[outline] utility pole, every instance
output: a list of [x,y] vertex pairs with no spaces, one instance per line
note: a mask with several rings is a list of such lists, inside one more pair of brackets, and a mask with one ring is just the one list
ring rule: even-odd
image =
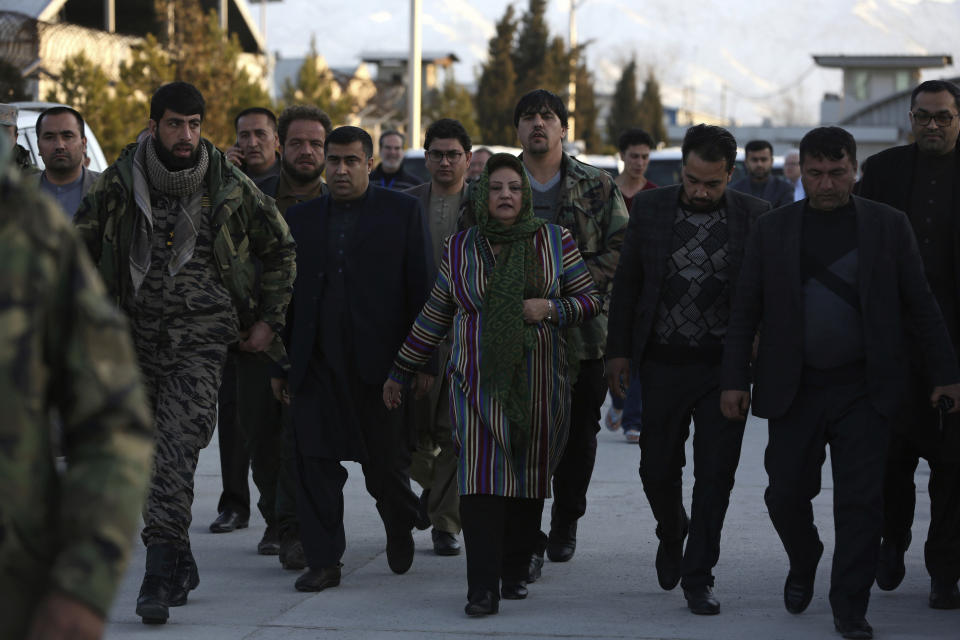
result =
[[115,18],[115,0],[104,0],[105,30],[109,33],[115,33],[116,29]]
[[408,140],[411,148],[420,148],[422,73],[421,26],[420,18],[421,10],[421,0],[411,0],[410,9],[410,49],[408,57],[408,71],[410,75],[408,83],[408,99],[409,123]]
[[576,141],[576,136],[575,116],[576,110],[576,82],[578,63],[578,56],[576,52],[577,40],[577,34],[575,10],[576,10],[576,0],[570,0],[569,19],[569,34],[570,64],[568,86],[568,104],[567,106],[569,115],[568,122],[568,141]]
[[219,8],[218,12],[219,16],[219,25],[221,30],[225,33],[227,33],[228,27],[228,18],[229,0],[219,0]]

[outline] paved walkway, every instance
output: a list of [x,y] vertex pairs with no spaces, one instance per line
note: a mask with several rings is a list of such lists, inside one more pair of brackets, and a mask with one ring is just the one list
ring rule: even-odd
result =
[[[371,499],[366,495],[358,465],[349,465],[345,514],[348,543],[341,586],[318,594],[301,594],[292,587],[298,573],[283,571],[275,557],[258,556],[255,550],[264,522],[255,515],[248,530],[214,536],[206,528],[213,518],[220,487],[217,439],[201,454],[191,537],[202,580],[186,607],[172,609],[169,623],[159,627],[143,626],[133,610],[144,566],[144,552],[139,543],[111,614],[107,639],[300,640],[323,638],[370,640],[505,638],[784,640],[835,638],[827,596],[833,542],[831,481],[828,461],[815,511],[825,548],[812,604],[804,614],[795,617],[783,609],[782,588],[787,569],[786,557],[769,520],[762,497],[766,479],[761,460],[766,440],[766,422],[752,418],[748,423],[738,475],[726,521],[715,592],[723,607],[720,616],[700,617],[688,613],[680,588],[666,593],[658,587],[653,563],[657,547],[653,520],[637,475],[639,449],[624,442],[621,434],[602,431],[586,517],[581,521],[577,554],[569,564],[546,563],[542,579],[532,586],[526,601],[502,601],[499,615],[477,619],[466,618],[465,556],[443,558],[433,555],[429,532],[414,532],[418,551],[409,573],[395,576],[386,565],[384,532]],[[933,611],[926,606],[929,584],[923,565],[921,544],[929,521],[929,499],[921,491],[913,533],[915,542],[907,555],[907,577],[896,592],[874,590],[868,617],[879,640],[960,639],[960,612]],[[693,479],[688,466],[684,490],[688,506]],[[926,487],[926,466],[921,464],[917,486]]]

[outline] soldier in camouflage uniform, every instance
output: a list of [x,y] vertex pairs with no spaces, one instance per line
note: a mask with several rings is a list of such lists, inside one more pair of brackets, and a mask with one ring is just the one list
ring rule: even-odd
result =
[[[147,548],[146,571],[136,610],[145,623],[164,623],[169,616],[168,607],[182,605],[200,580],[189,542],[194,475],[200,450],[208,444],[215,425],[217,396],[228,345],[236,342],[243,351],[262,352],[280,363],[285,359],[280,336],[295,273],[294,242],[273,201],[265,196],[210,143],[199,135],[205,107],[203,97],[191,84],[177,82],[160,87],[151,100],[150,135],[126,148],[86,195],[75,220],[111,294],[131,319],[134,343],[152,404],[158,433],[154,476],[143,515],[145,526],[141,536]],[[255,268],[253,257],[259,260],[262,269]]]
[[[17,172],[1,158],[10,154],[5,133],[0,130],[0,403],[4,411],[0,430],[0,638],[100,639],[106,614],[126,564],[148,481],[153,449],[152,428],[125,320],[105,296],[104,289],[72,226],[57,205],[32,186],[24,186]],[[65,469],[55,469],[54,411],[60,420]]]

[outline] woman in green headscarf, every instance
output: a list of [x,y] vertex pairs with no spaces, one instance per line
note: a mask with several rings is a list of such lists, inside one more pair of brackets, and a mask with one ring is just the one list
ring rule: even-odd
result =
[[430,297],[399,352],[384,388],[384,402],[392,409],[400,406],[402,391],[452,327],[451,354],[446,374],[450,376],[450,412],[459,454],[458,479],[460,508],[468,566],[468,616],[497,613],[500,597],[517,600],[526,597],[525,577],[539,528],[543,500],[549,496],[551,475],[566,442],[570,392],[563,328],[579,324],[600,312],[601,301],[571,235],[564,228],[539,220],[533,215],[531,189],[521,162],[509,153],[492,155],[473,191],[471,206],[478,225],[448,238],[441,258],[440,273]]

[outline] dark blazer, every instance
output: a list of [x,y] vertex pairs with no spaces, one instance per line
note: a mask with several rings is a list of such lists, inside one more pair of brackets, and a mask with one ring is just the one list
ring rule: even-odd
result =
[[[432,283],[428,276],[432,269],[432,257],[425,241],[419,201],[407,195],[371,186],[367,193],[365,206],[356,213],[361,216],[356,224],[346,260],[347,303],[353,330],[356,368],[363,383],[380,386],[385,380],[395,356],[428,296]],[[325,234],[332,198],[329,194],[289,208],[286,217],[292,235],[299,240],[297,255],[297,274],[285,329],[290,365],[288,380],[291,395],[295,395],[301,384],[313,353],[318,328],[319,304],[326,277],[324,272],[327,243]]]
[[[636,193],[634,197],[625,238],[614,280],[608,316],[607,357],[631,357],[634,367],[640,364],[651,332],[671,252],[673,232],[682,186],[676,185]],[[770,210],[769,202],[728,189],[724,195],[728,229],[730,299],[732,303],[747,238],[760,214]]]
[[[910,211],[914,178],[919,150],[915,143],[885,150],[868,158],[864,164],[863,176],[857,193],[862,197],[884,203],[904,212],[912,219],[917,213]],[[953,244],[954,255],[960,255],[960,145],[953,151],[956,155],[955,174],[953,178],[953,205],[954,209]],[[960,299],[960,261],[954,260],[955,279],[958,286],[957,295]]]
[[[772,208],[778,208],[794,202],[794,189],[793,185],[782,179],[771,174],[760,197],[771,204]],[[750,186],[750,177],[747,176],[729,185],[727,191],[732,190],[750,195],[752,192]]]
[[[915,237],[905,215],[889,206],[852,196],[856,213],[859,262],[859,291],[863,322],[868,392],[871,402],[880,414],[890,417],[899,406],[907,369],[905,325],[913,327],[934,385],[943,385],[960,381],[960,373],[941,313],[926,281]],[[803,301],[800,260],[804,200],[762,216],[748,244],[726,340],[721,375],[721,389],[749,390],[751,350],[756,330],[762,324],[753,395],[753,414],[766,418],[779,418],[789,410],[800,384],[804,358]]]

